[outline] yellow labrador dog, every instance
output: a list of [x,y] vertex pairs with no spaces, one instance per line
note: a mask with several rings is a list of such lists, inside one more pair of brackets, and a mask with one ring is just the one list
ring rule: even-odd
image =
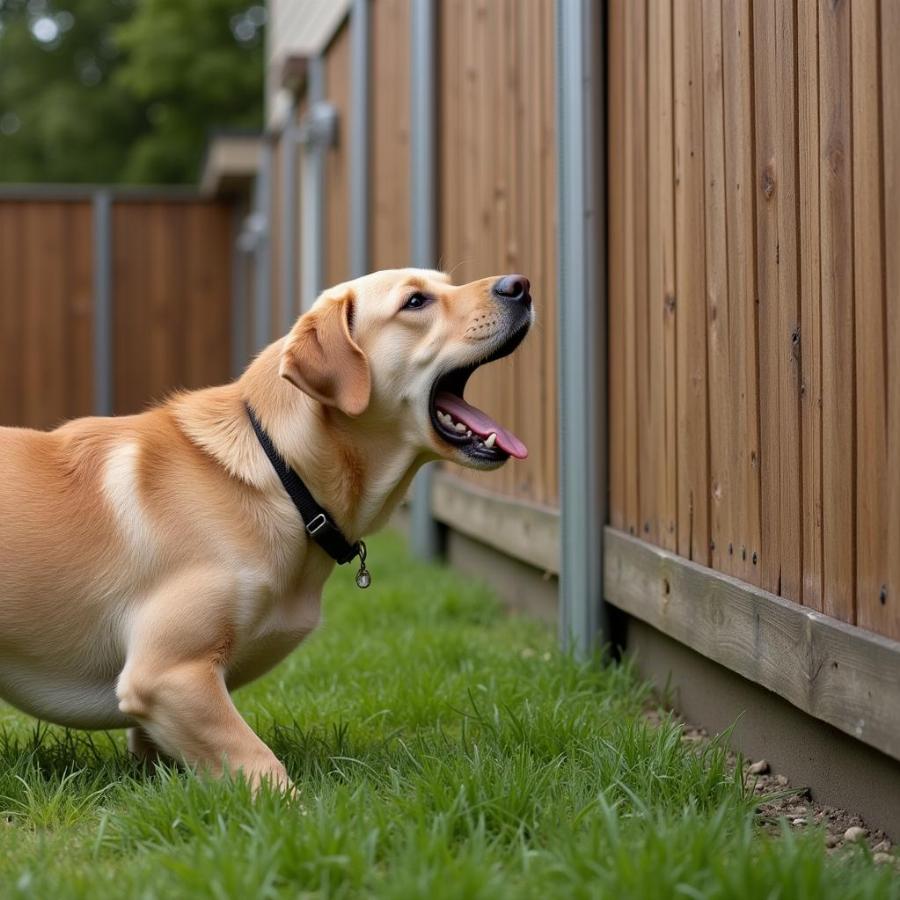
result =
[[340,538],[351,544],[384,524],[422,463],[438,457],[485,470],[528,453],[519,439],[462,398],[466,382],[477,366],[513,352],[534,319],[528,280],[516,274],[454,287],[443,273],[421,269],[378,272],[326,291],[286,336],[263,350],[238,381],[225,386],[181,394],[139,416],[77,419],[50,433],[0,427],[0,696],[36,717],[76,728],[129,728],[129,745],[136,754],[163,753],[216,775],[240,769],[254,786],[265,780],[288,788],[286,770],[235,710],[229,692],[266,672],[295,648],[319,623],[321,591],[335,560],[312,538],[264,446],[265,440],[329,515]]

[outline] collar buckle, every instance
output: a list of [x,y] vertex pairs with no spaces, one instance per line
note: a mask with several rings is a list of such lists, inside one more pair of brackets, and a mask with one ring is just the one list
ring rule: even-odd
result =
[[327,517],[324,513],[320,513],[308,523],[305,524],[306,531],[311,536],[315,537],[319,531],[330,524]]

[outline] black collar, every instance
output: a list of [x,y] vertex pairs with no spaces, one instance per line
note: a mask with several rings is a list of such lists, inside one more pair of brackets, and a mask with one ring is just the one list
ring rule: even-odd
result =
[[324,508],[319,505],[297,472],[288,465],[275,447],[270,437],[262,426],[250,405],[245,403],[247,412],[257,438],[285,489],[299,512],[307,533],[321,548],[339,564],[346,564],[358,556],[360,560],[360,568],[356,580],[359,587],[368,587],[371,579],[365,565],[366,549],[364,541],[349,542]]

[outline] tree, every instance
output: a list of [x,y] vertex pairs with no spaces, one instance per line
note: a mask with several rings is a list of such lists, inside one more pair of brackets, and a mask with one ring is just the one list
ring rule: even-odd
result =
[[263,7],[241,0],[0,0],[0,181],[38,181],[159,183],[195,182],[210,129],[261,127],[263,70],[262,47]]

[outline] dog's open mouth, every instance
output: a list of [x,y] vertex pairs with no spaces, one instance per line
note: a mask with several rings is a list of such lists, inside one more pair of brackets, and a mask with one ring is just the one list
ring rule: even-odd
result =
[[432,389],[430,407],[432,425],[443,441],[460,449],[473,459],[485,462],[503,462],[511,456],[523,460],[528,454],[527,447],[517,436],[491,418],[488,414],[466,402],[463,398],[465,387],[470,377],[480,366],[511,354],[524,338],[528,330],[528,324],[514,333],[503,345],[484,360],[446,372],[437,379]]

